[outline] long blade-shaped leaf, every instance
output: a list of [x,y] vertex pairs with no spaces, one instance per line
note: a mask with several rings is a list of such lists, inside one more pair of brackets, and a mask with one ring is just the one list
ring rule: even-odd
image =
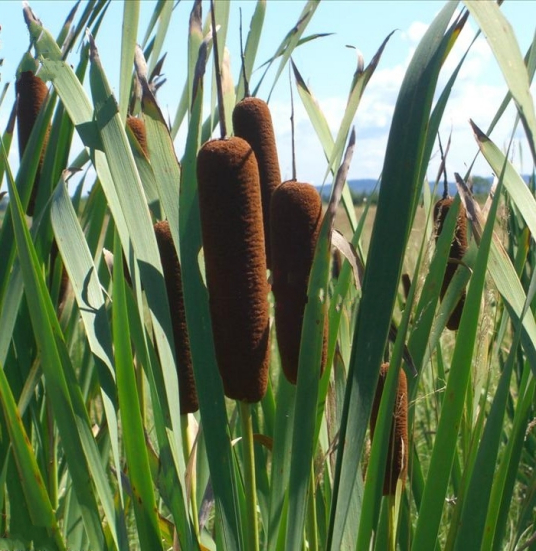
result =
[[[388,142],[380,192],[363,285],[363,294],[357,319],[340,435],[340,441],[334,485],[334,494],[330,520],[328,548],[334,551],[340,548],[349,504],[357,474],[356,463],[360,460],[383,351],[387,340],[414,204],[421,184],[419,178],[427,125],[434,91],[443,57],[445,31],[458,3],[449,3],[438,15],[421,41],[409,66],[398,97]],[[389,250],[384,249],[386,242],[390,243]]]
[[536,117],[533,100],[530,91],[530,86],[527,69],[512,27],[501,11],[498,3],[490,2],[480,2],[472,0],[466,0],[465,4],[485,35],[499,65],[509,89],[515,102],[526,132],[529,145],[534,162],[536,162]]

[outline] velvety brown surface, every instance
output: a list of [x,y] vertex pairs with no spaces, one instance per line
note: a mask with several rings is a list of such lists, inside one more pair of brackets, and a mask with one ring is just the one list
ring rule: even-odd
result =
[[[273,193],[271,205],[271,230],[273,291],[275,299],[275,314],[276,332],[283,370],[287,379],[295,385],[297,379],[299,352],[304,313],[307,300],[307,287],[322,218],[322,206],[320,196],[315,188],[309,184],[292,181],[288,181],[281,184]],[[325,364],[327,349],[327,322],[324,328],[324,347],[322,361],[322,370]]]
[[[397,392],[395,400],[393,415],[393,419],[390,432],[388,453],[383,488],[383,495],[394,495],[396,490],[396,486],[398,479],[405,479],[407,473],[408,459],[408,445],[407,422],[408,405],[407,400],[407,382],[405,372],[401,368],[399,374]],[[371,439],[373,439],[377,419],[382,395],[387,375],[389,364],[385,362],[380,368],[380,374],[373,403],[372,412],[370,421]]]
[[277,151],[271,115],[268,106],[265,101],[252,97],[248,97],[238,103],[235,107],[233,113],[233,126],[235,135],[244,139],[251,145],[257,160],[259,171],[262,201],[267,267],[271,269],[270,220],[270,204],[272,193],[281,182],[281,177]]
[[[464,206],[460,203],[460,209],[458,215],[455,232],[449,255],[449,259],[442,284],[440,295],[442,300],[454,275],[458,267],[458,264],[450,261],[450,259],[457,260],[461,260],[466,252],[468,247],[467,236],[466,215]],[[453,198],[440,199],[434,206],[434,219],[436,230],[436,241],[441,233],[443,225],[449,210],[453,202]],[[446,325],[448,329],[453,330],[458,329],[466,296],[465,289],[449,318]]]
[[[19,145],[19,153],[21,160],[25,150],[37,118],[48,93],[47,85],[40,78],[35,76],[31,71],[26,71],[21,73],[19,78],[16,83],[17,103],[17,126]],[[50,128],[49,128],[45,137],[38,167],[34,182],[30,199],[27,209],[27,215],[33,216],[39,183],[39,179]]]
[[127,120],[127,124],[134,134],[143,151],[148,158],[149,156],[145,124],[142,119],[128,115]]
[[164,274],[170,309],[177,363],[177,371],[179,382],[179,388],[180,410],[181,414],[193,413],[199,409],[193,370],[189,339],[184,306],[180,263],[173,242],[168,222],[164,221],[155,224],[154,228]]
[[267,297],[266,264],[261,199],[257,162],[251,146],[242,138],[234,137],[226,140],[213,140],[205,143],[199,151],[197,165],[200,210],[207,285],[209,295],[215,350],[225,392],[229,398],[250,402],[258,402],[264,395],[267,383],[269,360],[269,313]]

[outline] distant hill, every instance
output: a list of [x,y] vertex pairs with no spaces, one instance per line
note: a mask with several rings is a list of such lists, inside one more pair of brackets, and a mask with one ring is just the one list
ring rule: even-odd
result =
[[[379,192],[379,185],[378,180],[370,179],[354,179],[348,181],[349,188],[353,195],[357,197],[361,197],[370,195],[374,192]],[[477,194],[487,193],[492,185],[493,179],[492,177],[484,177],[477,176],[473,177],[474,191]],[[326,184],[323,186],[317,186],[322,195],[323,200],[329,199],[331,192],[331,184]],[[449,182],[448,187],[450,195],[455,195],[457,191],[455,182]],[[527,175],[523,175],[523,178],[527,184],[531,178]],[[438,194],[442,193],[443,188],[442,183],[439,188]]]

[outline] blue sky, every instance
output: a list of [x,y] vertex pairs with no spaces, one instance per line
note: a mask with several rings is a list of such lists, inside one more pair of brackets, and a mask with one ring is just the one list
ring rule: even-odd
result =
[[[396,30],[366,91],[356,116],[357,144],[349,178],[377,178],[380,174],[392,113],[405,70],[422,35],[444,3],[440,1],[414,1],[322,0],[305,34],[328,32],[336,34],[307,44],[297,50],[293,58],[324,112],[334,135],[340,124],[352,76],[356,66],[356,53],[346,45],[359,49],[368,63],[386,36]],[[477,150],[468,122],[470,117],[483,129],[487,128],[506,91],[502,76],[483,36],[474,46],[459,77],[440,129],[444,142],[452,129],[452,143],[448,166],[449,176],[455,171],[464,172]],[[158,99],[165,114],[173,118],[185,77],[187,28],[191,0],[182,0],[173,13],[172,31],[163,48],[170,53],[163,69],[168,80],[159,93]],[[5,59],[0,71],[2,84],[13,80],[17,65],[28,44],[28,37],[22,16],[22,5],[20,1],[4,0],[0,3],[0,57]],[[298,179],[320,184],[326,168],[324,156],[307,116],[295,93]],[[296,22],[305,2],[294,0],[268,0],[264,31],[257,59],[258,65],[269,58],[286,33]],[[290,108],[288,76],[286,72],[280,80],[270,102],[274,123],[283,179],[291,176]],[[119,71],[120,27],[123,2],[114,0],[97,40],[104,67],[115,90]],[[536,1],[505,0],[502,10],[514,27],[523,54],[532,40],[536,18]],[[240,67],[239,44],[239,7],[242,7],[245,34],[256,2],[238,0],[232,4],[227,46],[230,51],[233,76],[236,82]],[[56,36],[73,2],[41,0],[29,3],[47,28]],[[476,24],[470,19],[441,77],[440,85],[445,82],[476,31]],[[503,123],[498,126],[492,137],[501,146],[506,144],[514,116],[512,109]],[[154,0],[142,0],[139,40],[145,34],[145,25],[154,7]],[[11,94],[0,108],[0,130],[4,129],[13,99]],[[267,77],[259,95],[266,99],[273,79],[273,71]],[[475,173],[487,176],[492,172],[482,160],[475,167]],[[176,144],[178,158],[182,156],[185,132],[180,132]],[[429,177],[434,180],[438,162],[437,154],[430,165]],[[526,149],[523,171],[531,170]],[[203,16],[208,12],[208,2],[203,1]],[[11,155],[14,165],[17,155]]]

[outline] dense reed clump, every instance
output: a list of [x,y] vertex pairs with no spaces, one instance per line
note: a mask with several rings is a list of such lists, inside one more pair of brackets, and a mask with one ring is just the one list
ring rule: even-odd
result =
[[257,402],[263,397],[266,390],[269,360],[269,313],[267,297],[266,264],[259,174],[255,155],[250,145],[238,136],[233,138],[208,141],[200,149],[197,160],[200,211],[207,283],[216,356],[226,395],[230,398],[247,402]]
[[[387,460],[383,488],[383,495],[394,495],[396,490],[397,481],[400,479],[404,480],[406,476],[408,464],[408,443],[407,420],[408,411],[407,394],[407,379],[404,371],[400,369],[389,440]],[[389,366],[389,363],[383,363],[380,368],[380,373],[372,408],[370,423],[371,439],[373,439],[381,400]]]
[[[276,332],[282,367],[286,377],[294,385],[297,380],[299,354],[304,312],[307,301],[307,287],[322,219],[322,204],[320,196],[316,189],[308,184],[291,180],[281,184],[273,193],[271,205],[271,228],[273,291],[275,299],[275,314]],[[325,366],[327,346],[327,323],[324,332],[324,344],[321,369]]]
[[[17,126],[19,146],[19,153],[21,160],[27,146],[31,133],[48,93],[48,89],[45,83],[31,71],[22,71],[16,82],[17,106]],[[30,198],[27,209],[27,214],[33,217],[37,195],[41,170],[50,128],[49,128],[45,137],[35,178]]]
[[147,158],[149,156],[145,124],[143,120],[139,118],[131,116],[128,116],[126,121],[128,126],[132,131]]
[[252,97],[247,97],[235,105],[233,112],[233,126],[235,135],[242,138],[248,142],[252,148],[258,163],[261,191],[265,243],[267,266],[270,270],[272,266],[271,259],[270,228],[270,205],[272,193],[281,182],[281,177],[272,119],[268,106],[264,100]]
[[[468,247],[466,213],[463,204],[460,204],[460,209],[458,215],[454,237],[451,246],[447,265],[440,292],[440,297],[442,300],[444,296],[461,260],[465,254]],[[453,199],[449,197],[443,197],[434,205],[434,220],[436,235],[436,242],[441,232],[449,210],[453,203]],[[448,329],[453,330],[458,329],[465,301],[466,293],[464,289],[460,298],[448,320],[446,325]]]
[[199,409],[198,400],[193,372],[192,360],[184,305],[180,262],[173,241],[168,222],[162,221],[154,224],[154,229],[163,269],[171,316],[176,358],[177,371],[179,382],[179,388],[180,410],[181,414],[193,413]]

